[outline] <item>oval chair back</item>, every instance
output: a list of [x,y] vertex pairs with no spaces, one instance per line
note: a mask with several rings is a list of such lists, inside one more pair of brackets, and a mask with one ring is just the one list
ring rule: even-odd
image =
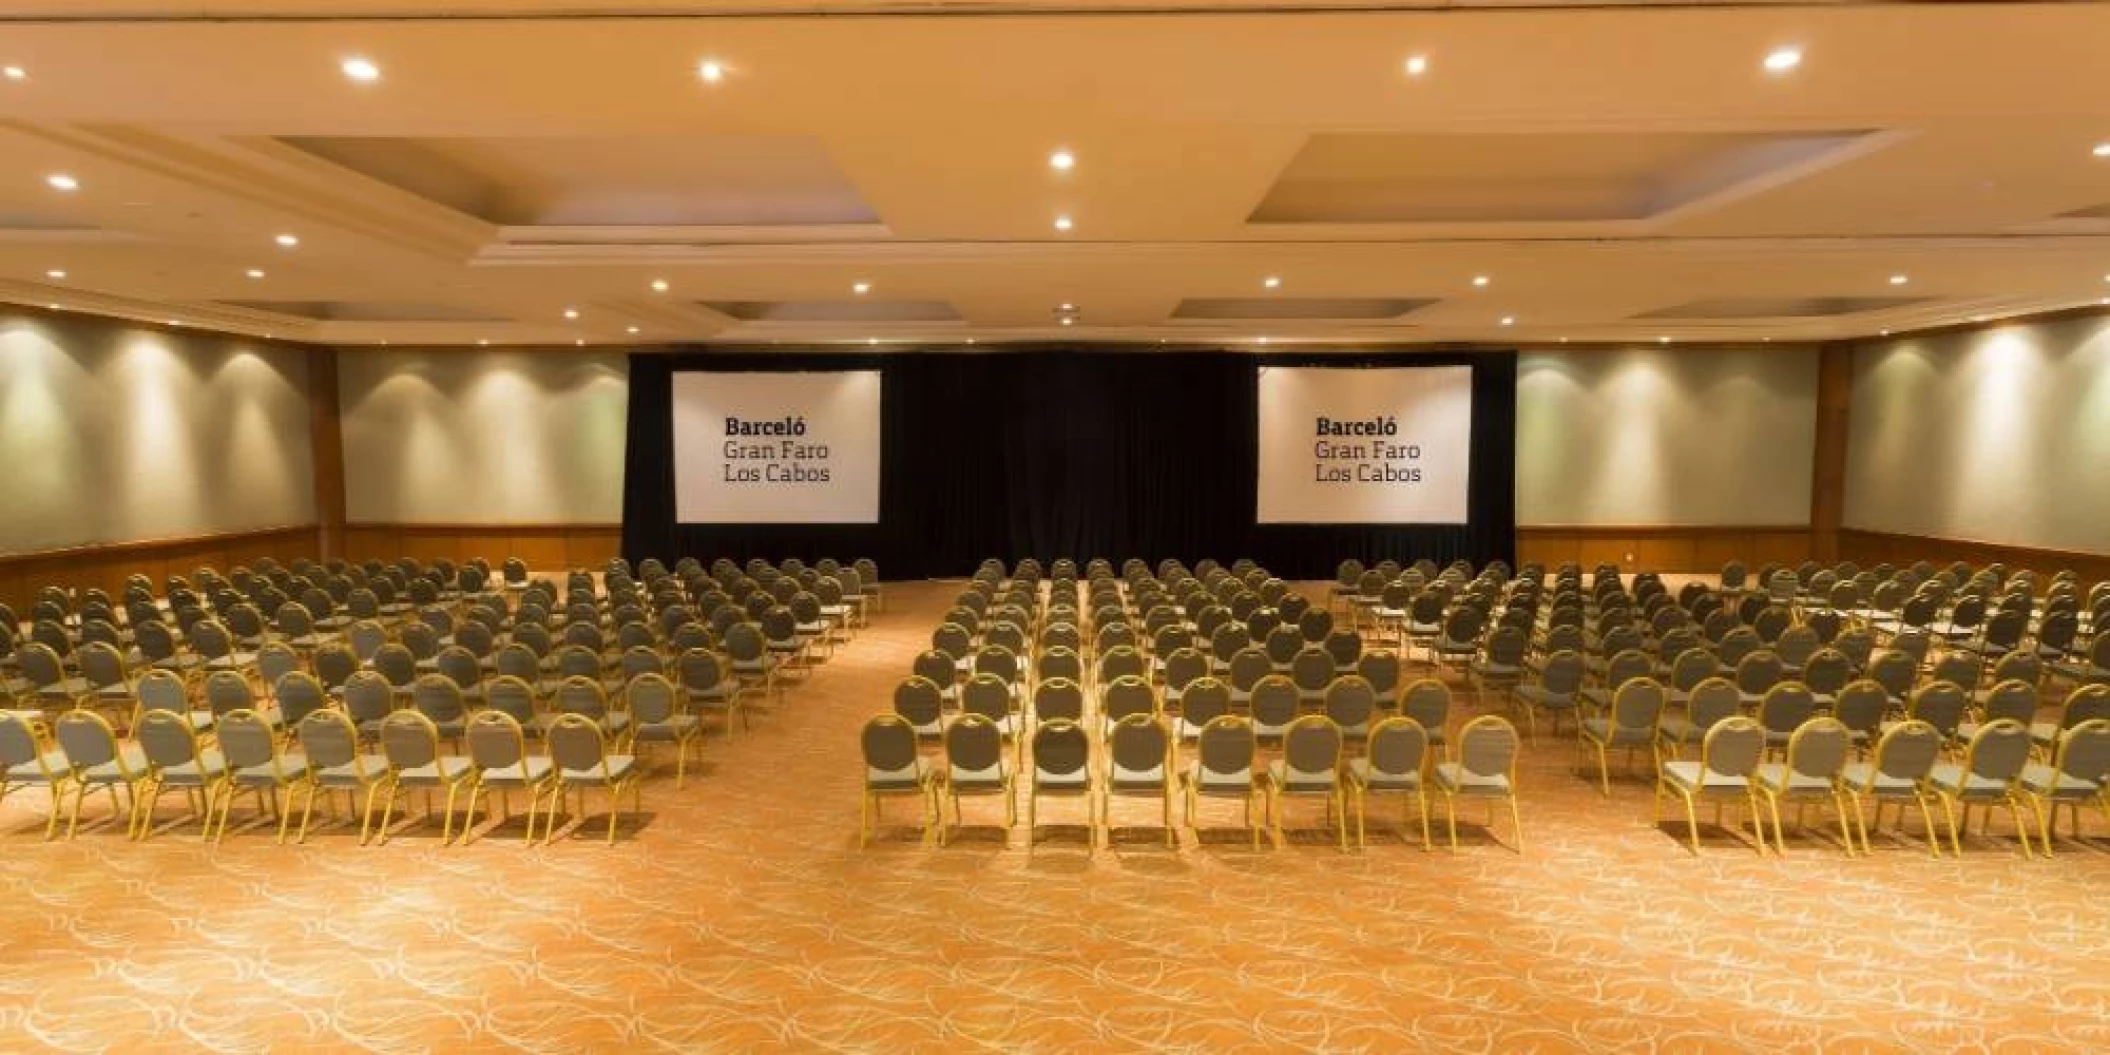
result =
[[1431,743],[1440,744],[1447,725],[1452,696],[1449,686],[1438,679],[1424,678],[1410,683],[1401,694],[1400,714],[1417,722]]
[[1759,703],[1758,720],[1774,743],[1783,743],[1816,714],[1816,699],[1807,687],[1798,682],[1779,682],[1767,691]]
[[1155,715],[1159,709],[1156,694],[1147,681],[1137,675],[1124,675],[1115,679],[1103,688],[1101,703],[1102,714],[1108,722],[1114,722],[1133,714]]
[[284,725],[290,727],[297,725],[309,714],[328,707],[328,696],[320,681],[312,675],[298,670],[282,674],[274,684],[272,695],[278,706]]
[[1339,734],[1352,739],[1361,739],[1366,736],[1376,709],[1377,695],[1370,683],[1359,675],[1345,675],[1334,680],[1325,690],[1323,701],[1325,714],[1335,725]]
[[1204,787],[1238,786],[1243,794],[1250,792],[1257,745],[1252,724],[1242,717],[1225,715],[1212,720],[1201,728],[1196,753],[1199,782]]
[[1189,735],[1195,735],[1212,720],[1229,714],[1232,706],[1231,690],[1221,680],[1207,676],[1197,678],[1189,684],[1181,699],[1180,715],[1183,726],[1192,730]]
[[536,717],[534,688],[526,679],[501,673],[486,686],[485,698],[486,708],[507,714],[525,729],[533,727]]
[[1402,715],[1381,720],[1371,729],[1365,756],[1380,787],[1389,779],[1396,780],[1419,774],[1428,751],[1429,739],[1426,730],[1414,718]]
[[255,696],[248,680],[240,673],[223,670],[212,673],[206,680],[204,689],[207,705],[216,717],[238,710],[257,708]]
[[912,675],[898,683],[893,695],[893,706],[895,714],[910,725],[916,734],[928,737],[939,735],[942,716],[942,695],[938,686],[929,679],[918,675]]
[[1944,736],[1952,738],[1956,735],[1969,703],[1969,694],[1956,683],[1940,680],[1922,687],[1913,696],[1906,716],[1930,723]]
[[1766,745],[1766,729],[1755,720],[1732,714],[1715,723],[1708,731],[1702,743],[1701,761],[1702,777],[1717,776],[1747,779],[1756,771],[1763,757]]
[[524,727],[516,718],[502,710],[488,708],[477,713],[468,723],[465,733],[466,745],[472,762],[479,771],[502,770],[521,765],[527,758]]
[[2099,786],[2110,780],[2110,719],[2092,719],[2081,723],[2061,734],[2053,765],[2055,773]]
[[1835,719],[1827,717],[1817,717],[1805,722],[1795,730],[1788,743],[1786,763],[1791,771],[1800,776],[1836,782],[1853,751],[1853,739],[1847,727]]
[[2026,725],[2034,721],[2039,705],[2039,696],[2034,682],[2017,679],[2008,679],[1995,684],[1987,693],[1982,710],[1984,721],[1991,721],[2006,718]]
[[917,731],[905,720],[895,715],[876,715],[867,721],[860,734],[860,748],[866,771],[867,786],[886,785],[913,781],[918,767]]
[[1343,736],[1339,727],[1328,717],[1321,715],[1305,715],[1293,722],[1283,734],[1283,790],[1309,790],[1317,788],[1331,788],[1336,784],[1343,747]]
[[965,713],[977,715],[990,721],[999,730],[1005,727],[1011,714],[1012,692],[1010,684],[997,674],[982,672],[972,676],[962,688],[962,709]]
[[642,725],[658,725],[668,722],[678,714],[677,691],[671,680],[661,673],[647,672],[632,676],[624,688],[624,705],[632,720]]
[[1090,755],[1090,741],[1082,728],[1071,720],[1058,718],[1044,722],[1035,730],[1032,743],[1036,784],[1044,779],[1081,784],[1088,778]]
[[1457,751],[1458,764],[1466,773],[1478,777],[1504,776],[1510,778],[1513,791],[1519,743],[1517,731],[1506,719],[1496,715],[1482,715],[1468,723],[1460,732]]
[[1615,692],[1612,699],[1611,715],[1613,726],[1618,729],[1639,730],[1651,730],[1657,725],[1667,695],[1662,685],[1649,677],[1643,676],[1625,681]]
[[1130,715],[1114,723],[1109,736],[1110,781],[1117,784],[1125,782],[1150,781],[1162,782],[1166,779],[1170,740],[1162,723],[1149,715]]
[[565,679],[559,686],[553,699],[554,709],[559,715],[567,714],[581,716],[597,724],[605,720],[609,710],[606,690],[598,680],[582,676],[573,676]]
[[1964,772],[1968,777],[2009,787],[2019,778],[2030,757],[2031,741],[2028,729],[2017,721],[1998,720],[1986,724],[1979,729],[1966,748]]
[[1835,693],[1832,710],[1835,717],[1860,739],[1865,741],[1878,735],[1883,717],[1889,705],[1889,693],[1881,684],[1871,679],[1860,679],[1847,683]]
[[368,723],[379,723],[393,711],[394,690],[385,677],[373,670],[363,670],[353,674],[344,684],[342,693],[346,714],[363,728]]
[[1002,764],[1003,737],[995,722],[982,714],[971,711],[958,717],[947,727],[944,739],[945,756],[949,768],[962,774],[995,775]]
[[1058,676],[1045,679],[1036,687],[1034,698],[1034,713],[1037,720],[1042,722],[1057,721],[1082,722],[1086,697],[1081,686],[1071,678]]
[[397,711],[389,714],[380,725],[379,738],[385,763],[392,774],[434,765],[439,757],[439,732],[430,719],[415,711]]
[[1916,786],[1925,780],[1939,759],[1944,742],[1942,734],[1931,725],[1922,721],[1907,719],[1886,730],[1876,744],[1870,777],[1880,776],[1889,780],[1909,782]]

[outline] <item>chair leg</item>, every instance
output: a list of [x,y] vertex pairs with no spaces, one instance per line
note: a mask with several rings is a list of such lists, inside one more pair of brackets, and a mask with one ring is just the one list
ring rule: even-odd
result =
[[[1936,826],[1926,796],[1923,792],[1915,792],[1915,798],[1922,816],[1931,856],[1939,858],[1939,845]],[[1903,813],[1901,804],[1899,812],[1901,818]]]
[[1681,795],[1683,799],[1688,820],[1688,833],[1690,848],[1694,856],[1699,856],[1700,848],[1697,836],[1698,823],[1694,799],[1690,794],[1686,794],[1681,789]]
[[[2053,856],[2052,843],[2052,836],[2056,821],[2057,803],[2053,802],[2047,806],[2046,800],[2033,797],[2032,801],[2038,825],[2038,831],[2046,858]],[[2078,818],[2079,808],[2076,804],[2072,809],[2073,817]]]
[[1445,801],[1449,833],[1450,849],[1454,854],[1458,848],[1456,821],[1456,798],[1446,790]]
[[399,786],[393,782],[390,783],[383,813],[378,827],[375,831],[375,840],[378,845],[386,845],[388,838],[393,809],[398,796]]
[[1607,746],[1602,742],[1597,742],[1598,763],[1600,772],[1601,788],[1603,795],[1610,798],[1608,767]]
[[859,845],[861,849],[867,846],[869,842],[870,826],[870,817],[872,804],[870,790],[866,789],[860,793],[859,804]]
[[1846,855],[1850,858],[1855,854],[1852,832],[1849,826],[1847,798],[1844,790],[1835,788],[1833,800],[1838,817],[1844,843]]
[[[1774,837],[1776,849],[1781,856],[1785,856],[1784,828],[1779,808],[1779,798],[1769,792],[1765,797],[1774,828]],[[1764,832],[1761,824],[1759,830],[1760,845],[1762,849],[1764,842]]]
[[1420,817],[1421,830],[1423,838],[1422,843],[1425,853],[1432,849],[1429,802],[1424,791],[1417,790],[1414,795]]
[[1354,804],[1356,820],[1357,848],[1361,850],[1367,847],[1365,818],[1366,806],[1365,792],[1361,785],[1357,784],[1354,789]]
[[[2017,835],[2026,859],[2033,859],[2034,855],[2027,825],[2023,818],[2023,812],[2017,796],[2011,792],[2006,800],[2017,831]],[[1992,810],[1988,805],[1987,814],[1989,822]]]
[[1517,851],[1520,856],[1525,852],[1525,838],[1521,823],[1520,806],[1518,801],[1513,793],[1508,798],[1508,804],[1512,816],[1513,828]]
[[1960,844],[1957,827],[1956,807],[1954,801],[1944,794],[1941,799],[1947,822],[1952,850],[1957,856],[1961,856]]

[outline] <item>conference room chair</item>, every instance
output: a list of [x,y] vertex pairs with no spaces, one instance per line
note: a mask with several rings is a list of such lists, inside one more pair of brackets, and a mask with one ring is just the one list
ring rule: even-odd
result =
[[1287,675],[1297,688],[1300,705],[1308,708],[1318,706],[1336,676],[1335,664],[1332,656],[1321,647],[1302,648],[1294,657]]
[[1945,680],[1936,680],[1918,687],[1912,694],[1906,709],[1905,717],[1928,722],[1953,746],[1960,744],[1959,731],[1968,713],[1970,702],[1969,693],[1957,683]]
[[1841,769],[1841,785],[1854,803],[1854,822],[1860,833],[1862,852],[1873,853],[1868,833],[1867,807],[1873,806],[1876,828],[1881,828],[1883,807],[1887,802],[1899,804],[1897,824],[1902,827],[1905,802],[1910,801],[1919,808],[1931,856],[1939,857],[1937,830],[1931,808],[1933,794],[1926,783],[1946,743],[1939,731],[1925,722],[1906,720],[1892,725],[1876,740],[1872,757],[1868,761],[1850,762]]
[[737,716],[741,728],[751,728],[735,666],[723,656],[707,649],[691,648],[681,652],[675,663],[675,672],[687,712],[701,719],[717,718],[730,740]]
[[411,707],[430,720],[441,739],[459,747],[467,724],[467,708],[461,689],[451,678],[439,673],[430,673],[419,676],[413,685]]
[[1367,680],[1356,674],[1338,676],[1324,691],[1320,703],[1323,712],[1336,726],[1346,745],[1355,746],[1363,744],[1367,739],[1371,723],[1377,718],[1378,694]]
[[1514,708],[1521,713],[1531,734],[1535,737],[1538,712],[1544,711],[1551,716],[1557,734],[1562,715],[1575,715],[1579,709],[1580,692],[1586,671],[1584,657],[1576,652],[1564,650],[1547,657],[1534,682],[1516,684],[1508,694]]
[[1984,823],[1989,824],[1994,807],[2006,806],[2014,822],[2024,858],[2032,857],[2028,823],[2024,821],[2025,795],[2019,781],[2030,757],[2032,742],[2028,728],[2014,721],[1994,721],[1983,726],[1967,746],[1961,763],[1937,763],[1928,777],[1927,786],[1941,798],[1948,827],[1952,851],[1961,856],[1960,831],[1968,831],[1971,805],[1984,806]]
[[1161,809],[1161,823],[1167,848],[1177,844],[1172,815],[1174,743],[1163,722],[1157,716],[1132,714],[1114,723],[1108,736],[1106,773],[1098,786],[1100,819],[1105,828],[1107,844],[1112,845],[1115,829],[1110,804],[1114,797],[1148,797],[1158,799]]
[[327,796],[333,792],[345,792],[348,810],[358,812],[360,819],[360,845],[368,843],[374,791],[386,778],[387,762],[381,754],[360,751],[362,732],[349,713],[327,708],[308,715],[294,731],[310,770],[296,843],[304,843],[318,795]]
[[[952,806],[954,824],[962,824],[961,797],[998,796],[1003,799],[1006,829],[1016,824],[1015,797],[1013,793],[1013,767],[1007,763],[1004,750],[1007,737],[998,723],[984,711],[975,709],[975,694],[970,690],[965,711],[947,727],[944,742],[945,768],[942,778],[943,793]],[[941,847],[949,841],[949,828],[941,816],[939,820],[939,839]]]
[[133,782],[134,804],[130,836],[143,840],[153,833],[154,811],[164,791],[172,787],[183,790],[195,817],[201,822],[201,839],[210,837],[210,822],[221,796],[227,793],[228,764],[220,748],[202,748],[197,734],[184,716],[159,710],[143,713],[139,726],[133,731],[145,765]]
[[1068,721],[1081,725],[1085,722],[1086,696],[1084,689],[1078,682],[1066,677],[1054,677],[1042,681],[1035,687],[1032,704],[1032,719],[1036,724],[1054,721]]
[[1028,776],[1027,798],[1028,812],[1027,848],[1030,853],[1037,838],[1037,803],[1041,796],[1079,799],[1084,803],[1087,847],[1096,846],[1097,822],[1095,816],[1091,739],[1077,722],[1066,718],[1056,718],[1039,722],[1032,735],[1032,761]]
[[369,792],[368,813],[372,797],[386,791],[382,814],[374,830],[377,843],[387,844],[395,807],[403,791],[424,791],[428,815],[433,807],[436,793],[444,792],[442,846],[451,841],[456,798],[474,779],[473,763],[465,756],[443,754],[440,749],[441,732],[431,719],[417,710],[392,711],[382,722],[378,732],[385,769]]
[[554,841],[557,816],[564,807],[566,792],[576,793],[580,818],[584,818],[588,793],[597,789],[605,793],[608,805],[607,843],[614,844],[622,797],[627,792],[631,796],[633,817],[642,813],[642,772],[635,756],[611,750],[611,740],[603,725],[580,713],[559,713],[544,733],[549,757],[556,773],[549,786],[544,845]]
[[24,686],[15,695],[28,697],[51,711],[69,709],[88,703],[92,688],[87,679],[68,672],[59,652],[48,644],[32,641],[17,646],[15,656]]
[[1431,757],[1441,757],[1449,741],[1447,733],[1453,698],[1449,685],[1439,679],[1424,677],[1409,683],[1399,693],[1398,711],[1400,715],[1414,719],[1422,728]]
[[1355,673],[1369,683],[1376,697],[1379,712],[1389,712],[1395,708],[1404,675],[1404,669],[1398,653],[1387,649],[1366,651],[1356,664]]
[[624,688],[624,708],[631,720],[628,741],[642,758],[642,744],[653,743],[669,744],[673,747],[677,762],[676,789],[684,787],[687,756],[693,746],[701,763],[702,729],[701,719],[694,715],[683,713],[679,703],[679,690],[663,673],[647,672],[633,677]]
[[2048,756],[2065,732],[2087,721],[2110,718],[2110,685],[2097,684],[2078,687],[2070,692],[2061,707],[2059,718],[2053,721],[2032,723],[2030,730],[2033,744]]
[[[1397,794],[1403,796],[1403,810],[1418,810],[1424,851],[1431,849],[1429,806],[1422,775],[1430,746],[1426,731],[1414,718],[1403,715],[1383,719],[1371,728],[1364,755],[1347,760],[1346,784],[1353,797],[1358,848],[1366,847],[1367,798],[1372,795]],[[1402,824],[1409,816],[1402,812]]]
[[1248,644],[1238,650],[1230,659],[1225,672],[1232,694],[1234,705],[1249,703],[1259,683],[1270,676],[1280,677],[1294,689],[1295,683],[1286,677],[1274,673],[1272,663],[1262,649]]
[[1232,713],[1233,701],[1231,689],[1221,679],[1205,676],[1194,679],[1183,695],[1179,711],[1172,721],[1172,736],[1177,743],[1197,741],[1202,729],[1216,718]]
[[868,720],[859,736],[865,775],[861,783],[859,847],[868,846],[872,831],[880,819],[882,802],[887,797],[916,796],[924,807],[923,832],[926,836],[933,825],[940,822],[936,768],[918,752],[918,731],[899,715],[877,715]]
[[[1603,795],[1610,797],[1608,752],[1615,748],[1624,749],[1630,761],[1634,751],[1644,748],[1651,750],[1651,772],[1661,765],[1659,725],[1666,695],[1661,684],[1644,674],[1622,682],[1611,697],[1605,715],[1582,718],[1580,725],[1578,752],[1594,748]],[[1635,652],[1642,662],[1647,663],[1646,655]]]
[[2110,821],[2110,720],[2090,719],[2062,732],[2049,765],[2034,762],[2026,766],[2018,784],[2031,801],[2037,818],[2040,841],[2047,857],[2051,856],[2059,807],[2064,806],[2069,812],[2071,837],[2080,837],[2080,814],[2083,806],[2093,806]]
[[1497,626],[1488,636],[1481,652],[1467,664],[1466,669],[1477,699],[1485,700],[1492,693],[1514,690],[1521,685],[1526,673],[1525,662],[1531,641],[1524,630],[1513,626]]
[[490,791],[498,791],[502,820],[510,816],[510,793],[516,789],[525,792],[529,803],[523,844],[533,846],[538,803],[550,790],[556,777],[555,762],[549,757],[528,755],[526,727],[510,713],[494,707],[477,712],[469,721],[465,735],[473,772],[468,782],[469,795],[463,811],[461,844],[469,843],[480,799],[488,809]]
[[1457,850],[1457,814],[1459,798],[1477,798],[1489,802],[1489,825],[1492,832],[1494,802],[1506,801],[1511,812],[1517,852],[1522,855],[1525,844],[1517,796],[1517,767],[1520,740],[1513,724],[1498,715],[1483,715],[1467,723],[1459,732],[1454,761],[1438,763],[1434,768],[1434,782],[1445,800],[1451,850]]
[[72,778],[72,772],[64,751],[48,742],[41,719],[26,712],[0,710],[0,803],[16,791],[41,787],[47,791],[51,800],[50,815],[45,826],[44,839],[50,840],[54,834]]
[[1341,850],[1347,850],[1347,804],[1341,776],[1343,737],[1340,728],[1325,715],[1306,715],[1296,718],[1282,734],[1282,755],[1269,763],[1262,786],[1266,796],[1266,814],[1278,840],[1283,839],[1280,798],[1315,797],[1325,800],[1327,822],[1334,827]]
[[1783,762],[1761,764],[1751,781],[1768,806],[1772,821],[1777,852],[1785,855],[1784,828],[1779,804],[1785,799],[1797,805],[1798,824],[1804,807],[1810,803],[1830,803],[1836,814],[1846,855],[1853,856],[1853,831],[1849,814],[1851,800],[1842,780],[1843,770],[1853,752],[1853,741],[1846,727],[1831,717],[1816,717],[1804,723],[1789,738]]
[[1613,698],[1620,687],[1633,679],[1653,677],[1656,662],[1644,650],[1628,649],[1613,655],[1606,665],[1600,684],[1583,688],[1579,694],[1580,705],[1591,715],[1603,715],[1612,705]]
[[603,682],[587,676],[574,675],[565,679],[550,700],[549,712],[544,721],[545,739],[548,728],[559,718],[568,715],[583,717],[592,722],[613,741],[618,751],[627,750],[633,730],[633,716],[625,710],[611,705],[608,690]]
[[[1716,824],[1720,826],[1724,804],[1740,800],[1748,809],[1756,837],[1754,846],[1762,855],[1765,851],[1764,832],[1759,796],[1753,778],[1762,761],[1766,746],[1766,730],[1756,721],[1737,714],[1733,709],[1704,732],[1698,761],[1672,759],[1660,762],[1654,798],[1656,823],[1662,821],[1662,804],[1667,793],[1676,793],[1683,802],[1687,820],[1690,850],[1696,857],[1700,851],[1696,803],[1703,800],[1714,802]],[[1723,682],[1732,693],[1734,684]]]
[[1956,740],[1967,742],[1975,736],[1978,729],[1989,722],[2002,719],[2012,720],[2028,727],[2035,721],[2040,704],[2040,697],[2035,682],[2012,678],[1999,681],[1989,688],[1973,695],[1973,702],[1968,716],[1957,726]]
[[1256,803],[1264,805],[1264,792],[1256,770],[1258,744],[1253,723],[1236,715],[1224,715],[1213,719],[1203,727],[1197,741],[1195,760],[1181,776],[1187,826],[1199,835],[1199,805],[1202,798],[1235,798],[1243,803],[1245,820],[1255,851],[1260,847],[1260,826],[1254,810]]
[[82,697],[86,704],[107,714],[126,716],[132,711],[135,698],[134,685],[135,677],[121,650],[113,643],[106,641],[88,641],[76,651],[76,663],[86,690]]
[[[309,760],[303,753],[282,753],[278,728],[263,716],[252,710],[236,710],[220,716],[215,732],[220,750],[224,753],[227,774],[226,783],[218,799],[217,836],[212,815],[208,815],[205,832],[215,844],[224,841],[234,796],[245,789],[256,796],[259,810],[278,819],[277,843],[283,844],[290,825],[295,794],[312,779]],[[307,677],[296,673],[287,675],[287,679]]]
[[1830,700],[1829,708],[1832,716],[1846,726],[1857,750],[1864,754],[1884,731],[1884,717],[1888,710],[1890,701],[1888,692],[1879,682],[1864,678],[1849,682],[1838,690]]

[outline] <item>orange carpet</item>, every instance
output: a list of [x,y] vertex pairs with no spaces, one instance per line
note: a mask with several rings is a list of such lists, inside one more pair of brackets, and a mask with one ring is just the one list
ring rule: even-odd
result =
[[1529,749],[1523,779],[1527,853],[1517,856],[1506,816],[1489,833],[1475,809],[1457,854],[1405,844],[1389,824],[1366,852],[1342,854],[1320,828],[1317,803],[1290,804],[1288,845],[1250,851],[1231,804],[1204,806],[1223,827],[1164,849],[1151,802],[1117,800],[1115,849],[1087,852],[1077,802],[1049,802],[1032,852],[1024,826],[1002,832],[995,801],[968,804],[969,828],[950,848],[919,840],[900,801],[872,849],[857,850],[857,729],[907,669],[955,585],[892,585],[892,609],[738,740],[711,742],[703,770],[677,792],[668,761],[645,791],[646,816],[604,846],[597,796],[585,831],[547,848],[523,849],[517,819],[467,847],[439,847],[437,820],[365,849],[340,825],[287,847],[241,819],[220,849],[205,848],[171,795],[153,841],[136,845],[102,822],[69,843],[40,843],[44,803],[27,793],[0,805],[0,1050],[32,1050],[1126,1050],[1601,1051],[1605,1049],[2110,1051],[2110,839],[2091,817],[2088,843],[2060,842],[2056,859],[2023,861],[2002,818],[1957,858],[1931,859],[1919,838],[1877,835],[1874,858],[1846,859],[1830,829],[1791,835],[1787,857],[1759,856],[1729,833],[1707,830],[1703,856],[1688,855],[1681,825],[1652,826],[1648,782],[1638,769],[1617,777],[1610,800],[1575,770],[1572,741],[1545,737]]

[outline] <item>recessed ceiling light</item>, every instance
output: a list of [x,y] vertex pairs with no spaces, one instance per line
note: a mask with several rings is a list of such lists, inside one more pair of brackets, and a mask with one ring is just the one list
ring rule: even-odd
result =
[[1569,337],[1563,336],[1558,338],[1559,343],[1569,343],[1570,339]]
[[1075,318],[1070,316],[1065,316],[1060,319],[1060,325],[1065,326],[1070,326],[1075,324]]
[[1067,215],[1058,215],[1054,220],[1054,228],[1059,231],[1070,231],[1073,227],[1073,222],[1071,217]]
[[253,280],[260,280],[266,277],[266,272],[261,269],[251,268],[246,271],[247,277]]
[[1429,60],[1426,55],[1417,53],[1408,57],[1403,64],[1406,75],[1413,77],[1419,77],[1425,75],[1429,68]]
[[975,345],[977,342],[977,338],[970,337],[965,340],[968,345]]
[[634,325],[627,327],[626,332],[633,335],[639,334],[641,331],[640,327]]
[[2097,143],[2092,150],[2093,156],[2100,158],[2110,157],[2110,142]]
[[1489,276],[1484,275],[1476,275],[1472,280],[1472,285],[1479,288],[1484,288],[1488,286],[1491,280]]
[[568,320],[576,320],[579,316],[578,310],[574,308],[566,308],[563,313],[564,318]]
[[490,342],[488,338],[481,338],[476,342],[481,346],[488,346]]
[[1266,345],[1270,343],[1270,338],[1266,336],[1261,336],[1257,338],[1257,342],[1262,345]]
[[1763,67],[1768,73],[1781,74],[1795,70],[1802,63],[1803,53],[1798,47],[1782,47],[1769,52],[1763,60]]
[[1263,287],[1270,289],[1275,289],[1281,287],[1281,279],[1277,276],[1270,276],[1266,277],[1263,281]]
[[872,337],[867,340],[868,345],[876,346],[879,343],[877,337]]
[[872,285],[866,281],[858,281],[853,284],[852,289],[854,294],[863,295],[869,293]]
[[275,237],[276,244],[285,248],[290,248],[298,246],[301,240],[295,235],[288,233],[282,233]]
[[180,321],[174,319],[165,320],[167,326],[176,327],[183,325]]
[[651,283],[651,289],[657,293],[666,293],[670,287],[666,279],[654,279]]
[[1658,339],[1660,344],[1666,344],[1671,343],[1672,338],[1668,336],[1660,336]]
[[62,280],[66,278],[68,273],[64,270],[60,269],[51,269],[46,272],[48,278],[56,280]]
[[1514,316],[1503,316],[1500,321],[1500,325],[1506,327],[1514,325],[1515,321],[1516,321]]
[[1889,336],[1891,332],[1889,329],[1883,329],[1879,331],[1879,335],[1884,336]]
[[47,309],[54,311],[61,310],[61,305],[54,303],[47,304]]
[[1971,315],[1971,321],[1975,323],[1981,323],[1987,321],[1988,316],[1982,315]]
[[1909,281],[1909,277],[1904,274],[1892,274],[1889,279],[1889,284],[1896,286],[1900,286],[1905,284]]
[[49,186],[56,190],[63,192],[71,192],[77,190],[80,184],[76,178],[68,174],[56,173],[47,176],[46,181]]
[[1051,154],[1048,162],[1051,168],[1061,171],[1068,171],[1074,168],[1076,161],[1074,154],[1066,149],[1058,149]]
[[355,56],[345,59],[341,64],[341,69],[345,76],[357,82],[370,83],[378,80],[382,72],[376,63],[364,57]]
[[0,75],[11,81],[22,81],[28,78],[26,70],[19,66],[9,65],[0,68]]
[[722,82],[726,74],[726,70],[723,64],[716,60],[703,60],[697,68],[698,76],[705,82],[714,84]]
[[579,346],[583,347],[586,343],[585,338],[577,338],[575,341],[575,346]]

